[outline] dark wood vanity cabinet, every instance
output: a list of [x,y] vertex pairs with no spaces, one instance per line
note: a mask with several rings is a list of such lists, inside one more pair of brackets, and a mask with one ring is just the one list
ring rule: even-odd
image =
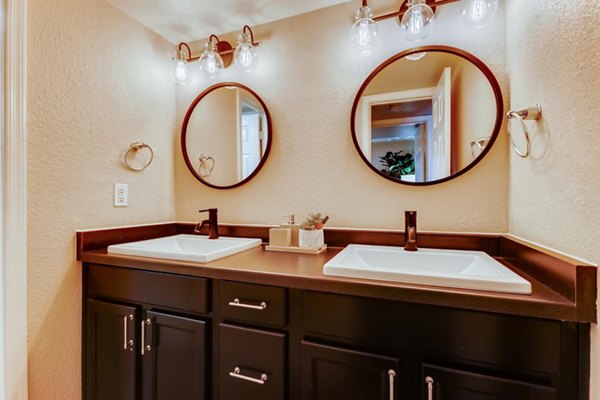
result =
[[85,321],[85,399],[112,399],[327,400],[584,400],[589,398],[589,324],[585,324],[500,314],[224,280],[203,278],[84,263]]
[[[159,304],[141,303],[140,298],[154,302],[165,299],[168,294],[161,292],[153,296],[152,291],[161,287],[161,279],[165,278],[164,284],[173,284],[172,276],[147,272],[123,271],[117,268],[94,266],[86,270],[86,290],[88,297],[85,303],[84,357],[85,363],[85,398],[89,400],[164,400],[209,399],[206,383],[207,369],[207,322],[200,318],[186,316],[172,305],[186,309],[198,307],[186,303],[203,297],[194,292],[189,301],[175,292],[164,307],[172,311],[162,311]],[[129,275],[135,282],[110,282],[111,274],[122,277]],[[198,281],[187,282],[184,287],[203,287],[207,280],[202,280],[200,286]],[[128,295],[127,285],[133,291]]]

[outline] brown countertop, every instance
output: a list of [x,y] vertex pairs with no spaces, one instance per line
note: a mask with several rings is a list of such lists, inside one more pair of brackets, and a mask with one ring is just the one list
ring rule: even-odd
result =
[[[119,243],[188,232],[188,224],[163,224],[149,227],[128,228],[124,230],[111,230],[78,232],[78,259],[84,262],[211,278],[281,286],[293,288],[369,297],[482,311],[577,322],[596,322],[596,267],[587,265],[529,247],[512,239],[496,235],[482,235],[423,234],[418,238],[429,245],[439,236],[438,247],[471,249],[481,247],[499,261],[532,283],[532,295],[525,295],[471,290],[343,277],[327,276],[322,273],[322,267],[331,258],[340,251],[342,247],[331,247],[321,255],[282,253],[265,251],[263,246],[204,264],[111,254],[107,253],[106,246],[111,243]],[[389,233],[361,231],[327,230],[326,243],[341,242],[345,232],[348,240],[355,243],[378,241],[380,245],[387,240],[397,240],[399,233]],[[264,237],[266,228],[226,227],[220,228],[223,236]]]

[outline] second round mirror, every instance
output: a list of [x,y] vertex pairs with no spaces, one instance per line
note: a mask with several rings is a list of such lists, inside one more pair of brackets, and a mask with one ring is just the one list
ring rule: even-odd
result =
[[380,65],[367,79],[357,94],[352,111],[352,129],[354,142],[361,157],[369,167],[389,180],[410,185],[425,185],[443,182],[458,176],[471,168],[485,156],[497,137],[503,118],[503,103],[500,88],[491,71],[473,55],[458,49],[442,46],[428,46],[401,52]]

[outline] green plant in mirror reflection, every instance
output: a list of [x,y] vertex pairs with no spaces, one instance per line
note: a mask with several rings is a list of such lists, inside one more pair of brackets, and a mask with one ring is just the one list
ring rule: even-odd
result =
[[388,151],[384,156],[380,156],[380,162],[384,168],[380,171],[392,177],[399,179],[405,175],[411,175],[415,174],[415,161],[411,153],[404,154],[404,149],[397,152]]

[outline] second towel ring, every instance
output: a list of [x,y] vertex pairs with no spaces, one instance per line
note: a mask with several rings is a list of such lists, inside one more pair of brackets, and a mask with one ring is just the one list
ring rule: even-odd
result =
[[198,171],[201,177],[205,177],[209,176],[212,172],[214,168],[215,164],[215,161],[213,157],[202,154],[200,154],[199,159],[199,164]]
[[[537,105],[534,107],[526,107],[515,110],[512,110],[507,113],[508,124],[506,125],[512,148],[520,157],[525,158],[529,156],[531,144],[529,132],[527,127],[523,121],[526,120],[540,120],[542,116],[542,110],[541,105]],[[511,131],[511,119],[516,119],[521,127],[526,141],[526,148],[524,152],[520,151],[514,141]]]
[[487,145],[488,145],[491,138],[489,137],[482,137],[470,142],[471,148],[471,152],[473,159],[476,159],[483,151]]
[[[154,156],[154,152],[151,146],[145,143],[139,142],[134,140],[130,145],[129,149],[125,153],[123,157],[123,162],[125,166],[134,171],[141,171],[145,169],[152,163]],[[128,158],[132,155],[132,152],[135,153],[145,148],[149,150],[150,154],[149,160],[145,162],[142,166],[133,166]]]

